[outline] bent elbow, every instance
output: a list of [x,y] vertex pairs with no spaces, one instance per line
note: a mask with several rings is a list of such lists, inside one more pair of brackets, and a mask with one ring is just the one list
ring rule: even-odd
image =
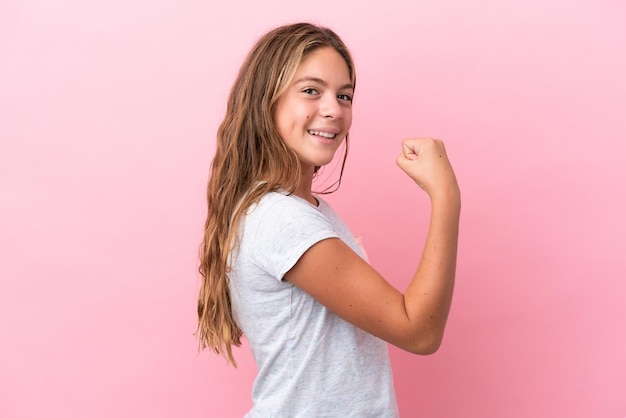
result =
[[423,355],[423,356],[435,354],[439,349],[440,347],[440,343],[436,343],[438,344],[434,344],[426,345],[422,347],[413,354]]
[[424,336],[416,339],[409,345],[405,347],[400,347],[413,354],[420,355],[431,355],[437,352],[440,347],[442,342],[443,336],[437,336],[434,335],[430,336]]

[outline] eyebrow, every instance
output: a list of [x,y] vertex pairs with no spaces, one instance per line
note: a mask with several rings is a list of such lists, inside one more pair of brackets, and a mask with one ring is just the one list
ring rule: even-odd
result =
[[[324,87],[328,87],[328,83],[322,79],[315,77],[304,77],[296,81],[296,84],[298,84],[306,82],[313,82],[318,84]],[[340,86],[339,90],[348,89],[353,89],[354,91],[354,86],[350,83]]]

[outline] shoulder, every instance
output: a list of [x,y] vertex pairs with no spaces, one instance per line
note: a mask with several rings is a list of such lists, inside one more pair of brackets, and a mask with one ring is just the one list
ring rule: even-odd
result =
[[274,219],[279,219],[287,216],[292,217],[295,215],[307,217],[309,216],[316,217],[324,216],[322,211],[310,204],[305,200],[294,195],[278,192],[270,192],[261,197],[259,201],[255,204],[251,205],[247,212],[247,217],[255,218],[259,220],[265,218],[270,217]]
[[295,196],[278,193],[268,193],[261,198],[257,204],[250,207],[245,217],[243,228],[239,231],[241,238],[241,249],[244,253],[249,254],[254,263],[275,277],[281,279],[288,270],[294,265],[304,252],[317,242],[329,238],[338,238],[339,236],[331,222],[315,207],[304,200]]
[[261,197],[257,203],[250,206],[246,212],[242,225],[245,234],[259,239],[285,239],[289,237],[298,237],[304,235],[313,234],[317,231],[334,231],[335,223],[328,218],[326,214],[305,200],[294,195],[278,192],[270,192]]

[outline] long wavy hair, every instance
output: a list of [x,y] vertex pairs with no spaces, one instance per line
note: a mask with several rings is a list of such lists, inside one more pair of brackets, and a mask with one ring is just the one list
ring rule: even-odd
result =
[[[208,348],[223,356],[236,367],[231,346],[240,346],[242,333],[232,314],[229,286],[229,253],[238,246],[237,225],[248,208],[266,193],[282,189],[292,194],[301,178],[301,167],[295,152],[286,146],[275,126],[273,115],[276,102],[289,86],[301,60],[315,50],[324,47],[332,47],[343,57],[347,64],[352,85],[356,84],[354,65],[348,49],[336,33],[329,29],[308,23],[296,23],[275,28],[260,38],[248,54],[231,89],[225,116],[217,132],[217,147],[211,166],[207,192],[208,214],[205,224],[204,239],[200,247],[200,260],[199,269],[202,279],[198,302],[198,325],[196,333],[199,339],[200,349]],[[338,180],[323,192],[329,193],[332,186],[339,187],[348,151],[348,138]]]

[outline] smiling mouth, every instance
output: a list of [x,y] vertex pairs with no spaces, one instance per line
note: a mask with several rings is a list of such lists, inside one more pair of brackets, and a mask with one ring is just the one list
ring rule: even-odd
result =
[[333,134],[331,133],[318,131],[312,130],[308,130],[307,132],[312,135],[319,136],[328,139],[334,139],[337,135],[338,134]]

